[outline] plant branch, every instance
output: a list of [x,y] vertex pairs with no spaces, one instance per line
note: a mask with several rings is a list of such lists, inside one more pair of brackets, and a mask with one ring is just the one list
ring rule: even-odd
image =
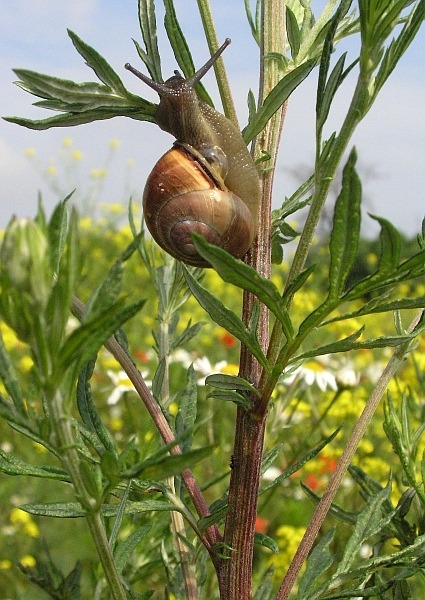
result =
[[[126,373],[145,406],[166,445],[175,442],[175,437],[160,407],[153,397],[144,380],[131,358],[117,341],[115,337],[111,337],[104,345],[111,353]],[[189,469],[184,469],[181,476],[189,495],[200,518],[210,516],[211,513],[203,495],[192,473]],[[221,537],[217,527],[213,525],[206,529],[205,535],[200,539],[210,554],[213,561],[218,560],[212,546],[219,541]],[[76,316],[80,318],[84,312],[84,304],[76,298],[73,298],[72,311]],[[181,454],[181,448],[176,444],[169,450],[173,454]]]
[[[280,587],[275,600],[287,600],[300,570],[312,547],[341,483],[346,471],[365,432],[389,383],[394,376],[410,349],[411,340],[399,346],[394,352],[370,396],[361,415],[354,428],[347,444],[330,479],[329,483],[315,511],[291,564]],[[407,333],[412,333],[422,318],[424,311],[422,310],[417,313],[407,329]]]
[[[222,56],[214,63],[214,69],[225,116],[238,126],[238,120],[226,71],[224,66],[224,62]],[[209,0],[197,0],[198,8],[201,18],[207,42],[211,55],[214,54],[220,45],[216,32],[214,21],[210,7]]]

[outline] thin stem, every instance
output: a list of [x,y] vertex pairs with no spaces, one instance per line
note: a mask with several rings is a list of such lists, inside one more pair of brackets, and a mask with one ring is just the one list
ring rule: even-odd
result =
[[85,511],[85,517],[108,583],[109,590],[114,600],[126,600],[126,594],[120,578],[108,540],[98,504],[98,498],[93,497],[86,485],[80,470],[80,459],[72,431],[70,418],[65,414],[63,406],[63,399],[60,391],[56,391],[52,396],[47,395],[47,401],[58,443],[58,448],[62,462],[70,476],[76,497]]
[[[280,587],[275,600],[287,600],[302,566],[309,553],[338,490],[347,469],[351,462],[359,443],[363,437],[368,426],[389,383],[396,373],[410,348],[410,341],[403,344],[396,349],[383,372],[369,398],[361,415],[354,428],[347,444],[330,479],[329,483],[316,509],[290,566]],[[424,311],[420,310],[409,325],[407,332],[412,333],[420,321]]]
[[[238,127],[238,120],[236,111],[231,92],[231,87],[230,87],[222,56],[214,63],[214,69],[225,116],[233,122]],[[212,54],[219,48],[220,44],[216,32],[214,21],[210,7],[209,0],[197,0],[198,8],[201,18],[210,53]]]
[[[184,583],[187,600],[198,600],[198,593],[194,566],[190,561],[190,555],[188,547],[183,540],[187,537],[184,519],[181,513],[177,511],[171,511],[171,526],[174,545],[180,558],[180,566]],[[160,319],[158,341],[158,362],[164,362],[164,372],[161,390],[161,397],[163,405],[167,407],[170,395],[169,380],[170,348],[170,313],[165,306],[160,302],[159,312],[160,314]],[[169,477],[168,482],[173,494],[175,494],[175,477]]]
[[[153,397],[144,380],[131,358],[113,336],[105,344],[105,346],[111,353],[126,373],[152,419],[165,444],[170,444],[175,442],[175,437],[160,407]],[[211,513],[203,495],[190,469],[186,469],[180,474],[199,517],[203,517],[210,516]],[[213,562],[218,561],[213,549],[214,544],[222,539],[217,527],[213,525],[207,528],[201,540],[212,557]],[[76,298],[73,298],[72,313],[80,318],[84,312],[84,304]],[[174,445],[170,452],[173,454],[181,454],[181,449],[178,445]]]

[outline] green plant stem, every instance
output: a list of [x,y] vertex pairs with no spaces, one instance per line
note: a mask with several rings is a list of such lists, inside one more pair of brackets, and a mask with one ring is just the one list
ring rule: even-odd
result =
[[[196,581],[196,573],[193,565],[190,561],[190,555],[188,547],[184,541],[187,536],[183,515],[177,511],[171,511],[171,528],[173,536],[173,542],[180,559],[180,566],[185,588],[186,600],[197,600],[199,599]],[[160,318],[158,341],[158,357],[159,363],[164,362],[164,372],[161,390],[161,397],[164,407],[168,405],[170,394],[169,379],[170,351],[170,324],[171,312],[160,301],[159,312],[159,320]],[[175,477],[169,477],[168,482],[173,494],[175,494]]]
[[[266,406],[258,403],[258,398],[252,397],[252,407],[250,411],[238,407],[237,415],[232,468],[229,490],[229,508],[226,518],[224,542],[229,551],[219,570],[219,581],[221,597],[226,600],[247,600],[252,597],[252,565],[256,514],[261,463],[263,451],[266,414]],[[273,117],[253,145],[254,156],[259,155],[264,150],[272,157],[261,175],[261,197],[259,211],[259,233],[248,262],[264,277],[270,277],[271,254],[270,249],[271,197],[275,163],[286,107],[284,105]],[[260,104],[282,76],[280,64],[275,58],[267,58],[270,52],[284,53],[284,0],[275,1],[265,0],[262,6],[261,77],[259,99]],[[240,361],[240,375],[257,386],[261,375],[261,368],[246,348],[242,347]],[[261,345],[266,350],[268,343],[268,314],[264,306],[261,306],[259,324],[257,335]],[[249,320],[255,297],[245,292],[242,317],[246,324]]]
[[[175,437],[160,407],[153,397],[144,380],[131,358],[117,341],[115,337],[111,337],[104,345],[111,353],[126,373],[152,419],[165,444],[169,444],[175,442]],[[200,518],[210,516],[210,510],[200,489],[192,473],[189,469],[185,469],[181,474],[185,486],[196,510]],[[206,529],[201,540],[210,554],[214,563],[217,563],[217,557],[214,551],[213,547],[215,543],[221,540],[221,536],[216,525],[212,525]],[[73,314],[79,318],[84,314],[84,304],[76,298],[73,299],[72,310]],[[178,445],[174,445],[170,452],[174,454],[181,454],[181,450]]]
[[80,459],[72,432],[71,419],[64,413],[62,393],[58,390],[46,398],[57,439],[61,460],[70,477],[76,497],[84,509],[87,523],[107,580],[111,597],[115,600],[126,600],[127,596],[121,581],[108,540],[98,504],[98,499],[93,497],[87,488],[80,470]]
[[[332,183],[335,177],[339,165],[343,157],[355,129],[370,107],[368,103],[368,87],[372,73],[360,73],[351,104],[347,113],[339,134],[335,139],[329,157],[323,162],[320,155],[321,140],[317,138],[316,149],[315,186],[309,212],[293,259],[286,283],[285,292],[303,270],[316,228],[320,218]],[[282,371],[286,366],[287,354],[283,355],[281,351],[284,340],[284,334],[280,322],[276,321],[271,334],[267,357],[270,363],[276,365],[273,374],[268,377],[265,372],[259,387],[265,401],[269,399],[272,392]],[[289,310],[294,295],[288,294],[286,299],[285,308]],[[285,361],[279,361],[279,356],[285,356]]]
[[[352,460],[358,445],[363,437],[370,422],[389,383],[396,373],[408,352],[411,345],[411,340],[401,345],[396,349],[369,397],[364,409],[354,428],[347,444],[330,479],[329,483],[315,511],[289,568],[282,582],[275,600],[287,600],[302,566],[309,553],[338,490],[347,469]],[[417,313],[407,329],[407,333],[412,333],[420,321],[425,311],[421,310]]]
[[[224,65],[224,60],[220,57],[214,64],[214,69],[225,116],[232,121],[239,128],[237,115],[226,71]],[[212,54],[219,48],[220,44],[217,36],[209,0],[197,0],[198,8],[201,18],[210,53]]]

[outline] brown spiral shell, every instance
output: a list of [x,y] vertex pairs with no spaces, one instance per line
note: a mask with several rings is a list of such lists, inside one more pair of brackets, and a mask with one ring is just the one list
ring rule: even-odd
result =
[[193,244],[191,232],[195,232],[205,237],[209,242],[225,249],[236,257],[243,257],[251,246],[255,235],[255,229],[252,215],[244,202],[226,187],[215,171],[196,150],[188,145],[177,143],[160,158],[147,180],[143,197],[144,216],[148,229],[159,245],[175,258],[193,266],[210,267],[209,263],[199,256]]

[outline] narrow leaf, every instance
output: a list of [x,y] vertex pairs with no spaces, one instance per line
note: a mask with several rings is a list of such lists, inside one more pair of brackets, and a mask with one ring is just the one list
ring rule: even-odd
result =
[[[185,389],[180,398],[178,416],[180,416],[182,423],[182,434],[190,432],[190,434],[181,445],[182,451],[185,452],[191,448],[192,442],[192,432],[195,424],[197,412],[197,385],[196,374],[192,364],[187,371],[187,381]],[[178,437],[181,432],[177,432]]]
[[69,477],[67,472],[57,467],[49,466],[38,467],[20,460],[12,455],[6,453],[0,450],[0,471],[9,475],[19,475],[37,477],[48,479],[64,481],[69,482]]
[[282,309],[282,303],[281,296],[276,286],[268,279],[262,277],[250,266],[232,256],[224,250],[215,245],[209,243],[201,236],[193,234],[194,245],[201,256],[207,260],[219,274],[223,280],[240,288],[251,292],[272,311],[282,324],[286,337],[292,339],[294,332],[287,312]]
[[[20,509],[34,515],[67,518],[71,518],[84,517],[86,514],[79,503],[75,502],[68,502],[64,503],[28,504],[21,505]],[[125,515],[132,515],[147,512],[151,512],[177,510],[174,504],[165,501],[149,500],[148,501],[128,502],[125,511]],[[119,509],[119,505],[106,504],[102,506],[102,514],[106,517],[115,517]]]
[[79,372],[83,365],[96,355],[101,345],[123,325],[128,320],[136,314],[143,306],[146,300],[142,300],[123,307],[123,301],[119,300],[101,314],[96,316],[94,320],[87,321],[71,333],[60,350],[58,364],[59,371],[58,376],[62,376],[64,371],[73,363],[75,369]]
[[346,544],[344,554],[333,577],[334,579],[340,575],[347,572],[358,555],[359,550],[364,542],[365,542],[382,529],[382,506],[384,502],[388,500],[391,490],[390,484],[379,492],[374,496],[370,497],[365,508],[360,514],[356,522],[355,530]]
[[361,184],[355,169],[356,153],[353,148],[343,171],[342,186],[340,194],[336,202],[333,221],[333,225],[330,242],[330,251],[329,294],[327,298],[331,301],[338,300],[343,293],[347,278],[350,273],[356,257],[360,232]]
[[367,340],[363,342],[358,342],[354,341],[357,334],[363,332],[360,330],[342,340],[337,341],[306,352],[294,357],[294,362],[298,360],[328,354],[339,352],[344,352],[355,349],[367,349],[391,347],[396,347],[411,340],[416,336],[412,335],[407,335],[380,337]]
[[157,28],[155,12],[155,4],[153,0],[139,0],[138,5],[139,23],[146,50],[146,52],[140,52],[140,45],[135,44],[140,56],[146,65],[152,78],[156,81],[162,82],[161,67],[161,63],[157,40]]
[[116,562],[117,568],[119,573],[123,573],[122,572],[131,555],[134,551],[139,543],[144,539],[149,532],[152,524],[148,523],[143,525],[131,534],[123,541],[118,545],[114,553],[114,557]]
[[95,434],[106,450],[111,452],[117,457],[117,451],[114,443],[108,431],[102,422],[93,399],[91,391],[90,379],[93,373],[95,365],[95,359],[87,363],[83,368],[79,376],[77,386],[77,407],[83,422],[87,428]]
[[220,400],[230,401],[242,408],[249,410],[252,404],[248,398],[242,394],[235,391],[229,390],[215,390],[207,395],[207,398],[212,398]]
[[[164,25],[178,65],[186,78],[192,77],[196,70],[188,45],[178,21],[174,6],[173,0],[164,0],[165,11]],[[200,81],[196,86],[196,92],[199,99],[213,106],[212,101],[202,83]]]
[[265,534],[259,532],[255,532],[254,544],[258,546],[262,546],[269,549],[275,554],[279,554],[279,548],[276,542],[269,536]]
[[339,431],[341,429],[339,428],[330,435],[321,442],[313,449],[308,452],[302,457],[292,464],[273,481],[262,486],[260,490],[259,494],[262,494],[277,485],[297,471],[305,464],[312,459],[328,444],[332,441]]
[[195,450],[191,450],[183,454],[174,454],[165,456],[154,462],[148,460],[132,468],[125,472],[125,477],[141,477],[148,480],[161,480],[168,477],[178,475],[187,468],[190,468],[211,454],[213,446],[207,446]]
[[263,104],[258,110],[253,120],[251,120],[243,131],[243,136],[246,143],[250,142],[256,135],[262,131],[267,123],[273,115],[282,105],[296,88],[309,74],[317,63],[316,59],[310,59],[303,63],[285,76],[274,88],[265,99]]
[[93,69],[99,79],[118,94],[124,96],[127,94],[126,89],[122,83],[121,79],[103,57],[95,50],[78,37],[74,32],[68,29],[68,34],[77,50],[86,61],[87,65]]
[[137,120],[148,121],[154,123],[155,105],[141,99],[139,107],[119,108],[110,107],[109,109],[104,108],[95,110],[88,110],[81,113],[68,112],[52,117],[46,119],[36,120],[19,117],[3,117],[6,121],[20,125],[33,130],[45,130],[54,127],[69,127],[101,120],[109,119],[118,116],[126,116]]
[[286,29],[288,40],[291,50],[291,55],[294,60],[298,54],[300,47],[301,38],[300,31],[296,17],[293,11],[286,5]]
[[322,537],[313,549],[308,558],[306,569],[301,578],[298,590],[298,600],[307,600],[311,596],[311,592],[317,591],[317,584],[327,570],[333,563],[333,559],[329,547],[335,535],[335,529],[332,528]]
[[248,331],[238,316],[224,306],[216,297],[211,294],[202,286],[198,282],[185,267],[184,274],[187,283],[192,293],[200,304],[208,313],[214,321],[242,342],[251,352],[263,367],[269,372],[270,367],[256,337]]
[[259,394],[258,390],[248,381],[246,379],[236,376],[224,374],[220,373],[221,374],[212,374],[206,378],[206,384],[221,389],[246,391],[255,394],[257,397]]

